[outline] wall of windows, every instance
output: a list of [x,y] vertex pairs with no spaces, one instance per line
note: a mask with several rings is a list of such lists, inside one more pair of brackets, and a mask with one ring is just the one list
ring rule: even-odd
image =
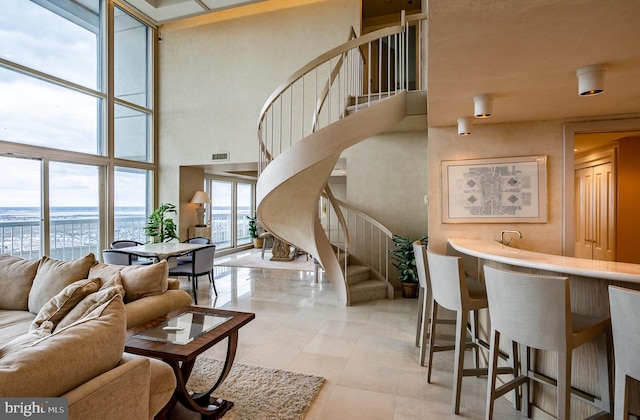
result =
[[113,239],[146,240],[142,228],[153,206],[153,188],[156,169],[154,158],[154,27],[133,14],[126,6],[114,0],[5,0],[0,18],[0,172],[0,252],[32,258],[48,255],[63,259],[73,259],[92,252],[98,257]]

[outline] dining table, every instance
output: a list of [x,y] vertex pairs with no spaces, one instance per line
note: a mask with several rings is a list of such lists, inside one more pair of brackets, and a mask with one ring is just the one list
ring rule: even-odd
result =
[[170,243],[149,243],[141,245],[119,248],[118,251],[124,252],[143,257],[156,259],[158,261],[167,260],[171,257],[175,257],[183,255],[210,245],[205,244],[185,243],[179,242],[181,243],[168,242]]

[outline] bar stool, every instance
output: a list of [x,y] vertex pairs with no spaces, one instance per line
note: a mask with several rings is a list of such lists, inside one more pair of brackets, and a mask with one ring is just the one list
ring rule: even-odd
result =
[[[419,281],[418,300],[418,307],[416,331],[416,346],[418,346],[420,351],[420,356],[419,361],[421,366],[426,366],[425,362],[428,348],[429,330],[430,316],[432,309],[432,296],[430,282],[428,277],[427,262],[426,246],[418,240],[413,243],[413,250],[416,263],[417,275]],[[437,323],[455,324],[455,320],[447,319],[440,319]],[[449,346],[449,350],[453,350],[453,346]]]
[[640,292],[610,285],[609,294],[615,365],[615,387],[614,420],[627,419],[629,415],[628,410],[628,399],[629,393],[627,386],[629,377],[640,381],[640,359],[637,354],[640,344],[640,326],[637,321],[640,308]]
[[419,241],[413,242],[413,249],[416,263],[417,275],[419,281],[418,298],[418,307],[416,333],[416,344],[420,349],[420,365],[424,366],[425,364],[428,334],[429,317],[431,310],[431,295],[430,286],[427,281],[426,254],[426,246]]
[[[431,383],[431,377],[433,353],[438,351],[455,350],[453,398],[452,403],[455,414],[459,414],[462,377],[467,376],[485,376],[489,371],[485,368],[478,368],[478,361],[477,318],[475,311],[488,307],[485,286],[465,275],[461,258],[437,254],[427,248],[427,255],[430,283],[432,296],[431,325],[429,336],[429,348],[427,382]],[[456,312],[456,336],[454,345],[436,346],[435,341],[436,325],[441,323],[437,316],[439,306]],[[475,369],[464,369],[464,352],[467,347],[473,348],[475,355]],[[513,372],[513,368],[500,368],[500,373],[508,373]],[[467,327],[471,335],[471,343],[466,343]]]
[[491,325],[490,351],[486,419],[492,419],[494,401],[505,393],[522,386],[522,394],[525,399],[523,406],[523,415],[530,417],[530,381],[535,378],[528,364],[528,357],[522,357],[522,366],[518,376],[496,389],[496,371],[500,336],[504,334],[515,343],[536,349],[556,351],[558,355],[557,378],[557,419],[570,419],[571,374],[572,350],[585,343],[595,340],[597,345],[601,400],[601,408],[610,413],[611,389],[609,378],[611,370],[607,335],[610,331],[611,321],[609,317],[594,317],[576,314],[571,312],[569,281],[567,277],[540,275],[503,270],[485,266],[484,271]]

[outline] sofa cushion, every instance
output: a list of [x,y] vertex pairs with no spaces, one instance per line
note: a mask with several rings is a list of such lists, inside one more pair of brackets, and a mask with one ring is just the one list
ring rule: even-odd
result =
[[101,285],[101,281],[98,277],[93,279],[85,279],[77,281],[67,286],[43,306],[37,315],[30,327],[30,331],[40,328],[44,322],[50,322],[52,331],[56,327],[59,321],[64,317],[82,300],[87,296],[97,291]]
[[93,266],[90,270],[89,276],[103,278],[105,283],[109,283],[115,272],[119,272],[121,277],[125,292],[124,302],[128,303],[144,297],[162,294],[168,290],[168,266],[167,261],[163,260],[157,263],[149,265],[119,266],[111,265],[100,263]]
[[22,311],[14,311],[0,310],[0,346],[29,331],[29,328],[35,316],[35,315],[26,310]]
[[96,262],[94,254],[91,253],[82,258],[70,261],[57,260],[43,255],[41,260],[29,294],[29,299],[28,310],[36,315],[43,306],[46,303],[68,285],[79,280],[88,278],[89,270]]
[[52,397],[59,396],[70,390],[115,367],[119,362],[124,350],[126,320],[124,306],[120,294],[116,293],[108,301],[104,302],[83,318],[64,328],[60,328],[45,337],[40,337],[34,332],[27,333],[0,348],[0,394],[4,397]]
[[2,254],[0,257],[0,290],[3,290],[0,294],[0,309],[11,310],[28,310],[29,293],[39,265],[39,260],[29,260],[9,255]]

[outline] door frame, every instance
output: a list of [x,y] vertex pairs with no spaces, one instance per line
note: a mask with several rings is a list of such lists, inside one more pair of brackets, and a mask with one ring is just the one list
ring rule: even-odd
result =
[[563,134],[564,150],[563,157],[564,161],[563,168],[563,184],[564,188],[563,195],[562,217],[563,231],[562,243],[563,255],[568,256],[574,256],[574,182],[575,160],[574,152],[575,144],[575,135],[585,133],[628,131],[640,131],[640,118],[635,118],[604,120],[600,121],[568,122],[563,124]]

